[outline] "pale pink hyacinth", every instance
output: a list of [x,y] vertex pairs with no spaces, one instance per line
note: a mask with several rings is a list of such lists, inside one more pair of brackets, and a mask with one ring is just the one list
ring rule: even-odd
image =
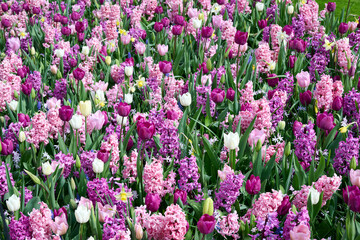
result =
[[254,115],[257,116],[254,124],[254,128],[261,129],[263,129],[266,135],[269,136],[271,128],[271,113],[269,103],[269,102],[265,97],[263,98],[252,102],[252,107]]
[[329,177],[325,175],[324,175],[317,180],[314,184],[315,189],[319,192],[324,192],[323,197],[323,201],[322,206],[324,206],[328,200],[330,200],[332,196],[339,188],[341,184],[342,177],[335,174],[334,175],[333,177]]
[[20,49],[20,39],[18,38],[13,37],[9,39],[8,40],[9,48],[13,50],[15,52]]
[[[108,105],[111,106],[112,106],[119,101],[120,98],[124,98],[123,97],[122,89],[119,84],[115,84],[112,88],[106,91],[106,97],[108,101]],[[113,68],[114,67],[110,68],[113,69]],[[112,65],[115,66],[117,65]]]
[[105,34],[107,39],[110,40],[117,39],[118,37],[117,27],[116,24],[116,20],[109,20],[107,21],[106,22],[106,27]]
[[280,44],[277,36],[279,32],[282,32],[282,27],[277,24],[271,24],[270,29],[271,42],[272,50],[275,50],[277,53],[280,49]]
[[35,147],[39,147],[40,142],[43,142],[45,146],[46,145],[47,145],[49,141],[48,136],[49,131],[50,133],[51,125],[46,118],[46,114],[43,112],[41,112],[37,114],[31,119],[31,122],[32,128],[29,130],[25,132],[25,133],[27,137],[27,141],[35,145]]
[[253,82],[251,81],[250,81],[246,83],[244,88],[240,90],[240,102],[239,100],[240,105],[241,105],[253,102],[254,100],[253,86]]
[[290,239],[293,240],[310,240],[311,234],[308,226],[304,224],[299,224],[301,225],[296,226],[291,230],[290,231]]
[[332,91],[333,99],[333,101],[335,97],[342,97],[343,91],[344,93],[344,88],[341,80],[338,80],[333,83],[333,87]]
[[337,62],[340,67],[341,67],[343,72],[345,73],[349,70],[348,67],[348,62],[349,60],[351,64],[352,63],[354,59],[349,43],[349,39],[347,38],[343,38],[335,42],[338,48],[337,53]]
[[222,182],[223,181],[225,180],[227,175],[231,175],[235,173],[234,172],[233,169],[226,164],[225,164],[223,169],[222,171],[218,170],[218,175]]
[[51,126],[50,129],[49,133],[49,137],[57,139],[56,138],[58,137],[58,133],[62,134],[63,132],[62,128],[64,124],[64,122],[60,119],[59,114],[59,112],[57,108],[51,108],[47,113],[47,119]]
[[[266,155],[262,155],[265,157],[265,163],[267,163],[275,153],[275,160],[278,164],[279,162],[283,156],[285,146],[285,142],[284,141],[280,143],[276,143],[275,145],[270,145],[266,150]],[[265,145],[264,147],[261,149],[265,149]]]
[[109,152],[111,151],[111,161],[109,167],[110,168],[112,173],[115,174],[119,168],[119,159],[120,161],[119,152],[119,145],[118,147],[119,141],[116,133],[112,133],[109,137],[107,141],[108,142],[102,142],[100,149]]
[[136,181],[137,173],[137,163],[138,153],[137,149],[133,149],[135,150],[132,150],[130,157],[129,157],[125,155],[123,159],[124,159],[124,164],[123,162],[124,167],[122,172],[124,180],[125,179],[129,179],[129,183],[132,183]]
[[159,44],[158,46],[157,44],[157,50],[160,56],[164,56],[168,51],[168,45]]
[[237,239],[241,237],[237,234],[238,232],[240,227],[238,214],[235,212],[236,213],[231,213],[226,216],[221,216],[218,221],[218,224],[219,228],[217,228],[218,233],[222,235],[223,237],[228,238],[226,237],[230,237],[233,239]]
[[268,43],[266,42],[261,42],[260,41],[259,46],[255,51],[255,55],[257,64],[257,72],[266,73],[270,72],[269,71],[268,65],[272,60],[272,51],[271,51]]
[[4,111],[2,110],[6,109],[6,103],[8,103],[9,104],[13,98],[13,96],[12,98],[13,93],[12,89],[10,85],[5,83],[2,81],[0,81],[0,92],[3,94],[0,94],[0,111]]
[[347,23],[349,27],[349,31],[351,31],[351,32],[356,30],[358,24],[355,22],[350,22],[350,21]]
[[56,216],[54,220],[50,223],[51,229],[54,233],[60,236],[65,235],[67,231],[69,226],[68,225],[66,217],[66,214],[62,213],[60,216]]
[[317,106],[319,109],[323,109],[326,111],[330,109],[332,104],[333,96],[332,92],[333,86],[333,81],[329,75],[327,75],[323,74],[320,81],[316,84],[316,88],[314,91],[314,97],[317,101]]
[[109,239],[110,240],[131,240],[131,233],[129,229],[126,229],[126,231],[122,230],[118,230],[115,235],[115,236]]
[[298,81],[299,86],[303,88],[307,88],[309,86],[310,82],[310,76],[309,72],[305,71],[302,70],[301,72],[296,75],[297,83]]
[[297,207],[295,208],[300,209],[307,206],[307,201],[309,193],[311,186],[303,185],[299,191],[294,191],[293,193],[295,197],[293,201],[291,202]]
[[360,187],[360,170],[355,170],[351,169],[350,172],[350,180],[352,184],[352,185]]
[[215,15],[217,16],[213,16],[212,19],[212,23],[215,29],[221,28],[221,27],[223,20],[223,16],[221,15]]
[[50,239],[52,234],[51,227],[52,220],[51,219],[51,211],[48,207],[44,202],[40,202],[40,209],[35,209],[35,207],[29,215],[30,228],[32,229],[32,237],[33,239],[42,240],[46,240]]
[[299,9],[299,13],[303,16],[305,24],[305,30],[311,34],[313,34],[317,32],[320,24],[318,18],[319,6],[317,2],[313,0],[308,0],[307,3],[303,4]]

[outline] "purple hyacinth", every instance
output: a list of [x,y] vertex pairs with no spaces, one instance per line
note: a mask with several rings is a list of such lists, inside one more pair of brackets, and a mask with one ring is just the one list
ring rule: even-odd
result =
[[203,194],[201,189],[201,185],[198,181],[200,177],[200,175],[198,172],[198,167],[196,161],[196,157],[194,156],[190,156],[192,157],[187,157],[181,160],[180,160],[179,164],[180,166],[178,170],[178,175],[179,173],[180,178],[178,182],[180,189],[184,190],[189,193],[193,191],[197,191],[198,194],[194,198],[198,201],[202,200]]
[[32,233],[30,227],[29,217],[24,215],[22,212],[20,212],[21,216],[19,219],[20,220],[15,220],[15,218],[13,217],[10,222],[9,227],[9,232],[11,240],[22,240],[31,239],[32,237]]
[[356,32],[352,32],[352,33],[348,35],[349,40],[349,44],[351,47],[355,46],[354,51],[354,52],[358,52],[358,51],[360,44],[360,30],[359,28]]
[[121,231],[126,231],[126,228],[124,219],[115,218],[111,218],[107,217],[105,220],[103,231],[103,235],[102,236],[103,240],[107,240],[112,239],[114,238],[118,231],[123,230]]
[[66,178],[70,175],[72,167],[75,163],[75,161],[72,155],[73,154],[65,154],[61,152],[59,152],[59,153],[55,155],[55,161],[57,161],[61,166],[62,164],[64,171],[63,169],[63,174],[64,178]]
[[277,213],[278,212],[268,213],[265,219],[261,218],[261,217],[256,220],[256,226],[257,234],[253,235],[249,234],[252,238],[253,239],[273,239],[271,240],[281,239],[280,235],[275,231],[279,228],[280,222],[277,217]]
[[27,77],[27,81],[29,81],[32,85],[35,91],[39,91],[41,87],[42,83],[41,73],[37,71],[32,72],[34,73],[29,74],[28,79]]
[[66,98],[67,90],[67,84],[66,79],[58,79],[60,80],[56,80],[53,96],[58,99],[60,100],[64,100],[62,99]]
[[95,176],[95,174],[93,170],[92,163],[94,159],[95,159],[97,154],[95,152],[89,151],[85,151],[81,153],[80,157],[81,167],[84,172],[89,178],[89,179],[93,179]]
[[292,26],[294,34],[294,36],[297,38],[302,38],[305,32],[305,23],[303,18],[302,15],[298,15],[297,17],[293,17],[292,20]]
[[340,141],[339,146],[335,151],[334,163],[333,166],[337,173],[341,175],[347,175],[349,174],[350,164],[352,158],[355,157],[356,163],[358,162],[359,152],[359,138],[354,138],[350,133],[348,137],[347,137],[346,141]]
[[343,102],[343,111],[344,115],[348,118],[349,121],[356,121],[357,123],[357,125],[353,127],[356,128],[356,126],[360,126],[360,115],[357,110],[356,103],[360,103],[360,93],[356,90],[354,88],[345,95]]
[[[0,200],[8,191],[8,186],[6,176],[5,162],[4,164],[3,162],[1,166],[0,164]],[[9,171],[10,179],[13,186],[15,183],[13,179],[12,174],[10,171],[10,167],[11,166],[7,165],[8,171]]]
[[299,225],[302,224],[307,226],[310,228],[309,222],[310,220],[308,213],[308,211],[306,207],[302,207],[301,211],[295,213],[291,210],[293,209],[289,209],[289,212],[284,223],[283,234],[283,239],[288,240],[290,239],[290,232],[294,227]]
[[277,90],[285,91],[287,94],[287,99],[290,99],[292,95],[294,86],[294,80],[293,75],[289,72],[285,72],[286,78],[280,78],[280,80],[277,86]]
[[316,133],[314,129],[314,124],[310,122],[308,124],[304,126],[299,130],[294,133],[296,138],[294,141],[295,154],[298,158],[300,162],[304,169],[307,169],[310,165],[313,157],[315,153],[316,137]]
[[282,102],[280,97],[278,96],[276,96],[272,98],[271,99],[269,102],[271,114],[272,123],[272,127],[275,129],[278,123],[278,122],[283,120],[284,109],[285,105]]

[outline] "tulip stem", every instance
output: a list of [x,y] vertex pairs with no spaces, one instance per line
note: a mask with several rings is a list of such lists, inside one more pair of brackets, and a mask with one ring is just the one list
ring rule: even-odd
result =
[[236,150],[234,149],[232,150],[230,150],[230,165],[233,170],[235,170],[236,162],[236,152],[235,152]]
[[82,240],[83,230],[83,225],[85,224],[80,224],[80,235],[79,233],[80,240]]

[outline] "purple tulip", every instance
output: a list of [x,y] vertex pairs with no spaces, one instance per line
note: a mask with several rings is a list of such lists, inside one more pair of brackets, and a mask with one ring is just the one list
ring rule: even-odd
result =
[[330,113],[320,113],[322,114],[318,114],[316,122],[316,124],[319,128],[324,130],[326,131],[330,131],[335,127],[333,115]]
[[65,207],[61,207],[61,208],[57,210],[55,208],[54,211],[54,217],[61,216],[63,214],[65,214],[66,215],[66,219],[67,217],[67,211]]
[[77,60],[75,58],[71,58],[67,60],[69,61],[68,62],[71,68],[75,68],[73,67],[77,66]]
[[106,0],[99,0],[100,5],[102,5],[105,1]]
[[261,181],[259,176],[257,176],[251,175],[250,179],[247,180],[245,188],[247,192],[251,195],[255,195],[259,193],[261,189]]
[[280,206],[278,207],[277,211],[278,215],[283,216],[287,214],[288,213],[290,208],[291,208],[291,204],[289,200],[289,196],[285,196],[282,201]]
[[11,26],[12,25],[10,21],[11,20],[9,20],[5,18],[4,17],[1,21],[2,26],[5,28],[7,28]]
[[224,5],[225,4],[225,0],[217,0],[217,3],[220,5]]
[[179,15],[177,15],[176,17],[175,15],[174,22],[176,25],[185,26],[186,24],[185,18],[183,16]]
[[28,73],[29,73],[29,69],[28,67],[24,65],[23,67],[17,69],[17,75],[21,78],[25,78]]
[[300,101],[302,105],[306,106],[310,104],[312,99],[312,92],[309,90],[308,90],[304,92],[299,94]]
[[228,88],[226,95],[226,98],[231,101],[234,101],[235,95],[235,90],[231,89],[233,88]]
[[28,12],[30,11],[30,7],[28,3],[25,2],[22,6],[25,11]]
[[170,24],[170,20],[166,17],[164,17],[161,21],[161,22],[165,28],[169,26]]
[[127,117],[129,114],[131,109],[131,105],[128,105],[130,104],[124,102],[120,102],[117,107],[117,111],[119,115],[123,117]]
[[347,23],[343,22],[341,24],[340,22],[339,28],[339,32],[340,34],[344,34],[348,31],[349,27]]
[[210,38],[212,36],[213,32],[214,31],[212,27],[208,26],[204,27],[201,29],[201,36],[204,38]]
[[14,149],[12,140],[8,139],[6,139],[2,141],[1,144],[2,149],[1,152],[4,155],[8,155],[12,154],[12,153]]
[[31,93],[32,87],[33,87],[31,83],[28,81],[27,81],[21,85],[21,90],[25,95],[29,96]]
[[83,22],[81,21],[77,21],[75,24],[75,30],[79,33],[84,33],[85,29],[85,26]]
[[72,12],[71,17],[72,20],[74,21],[78,21],[81,17],[80,13],[75,11],[76,12]]
[[155,9],[155,13],[158,14],[159,14],[163,13],[163,9],[162,6],[157,6]]
[[352,211],[359,213],[360,211],[360,189],[356,186],[347,186],[347,187],[343,189],[343,197],[344,201],[349,207]]
[[268,98],[268,100],[271,100],[273,96],[277,90],[269,90],[267,94]]
[[225,96],[225,94],[224,90],[223,90],[219,88],[216,88],[212,90],[211,95],[211,100],[215,102],[216,103],[220,103],[224,100]]
[[62,121],[66,122],[70,121],[73,115],[73,109],[69,106],[65,106],[65,105],[60,108],[59,109],[59,116]]
[[32,11],[34,15],[35,14],[39,14],[41,10],[39,7],[33,7]]
[[172,67],[172,63],[168,61],[160,61],[159,63],[159,67],[160,71],[164,74],[166,74],[170,72],[171,72]]
[[68,18],[66,16],[62,16],[61,18],[61,22],[64,26],[65,25],[68,23]]
[[152,212],[156,212],[159,208],[160,206],[161,200],[160,196],[156,193],[148,193],[146,196],[145,200],[145,204],[148,210]]
[[289,55],[289,66],[290,68],[294,68],[295,64],[297,60],[297,57],[295,55],[291,55],[290,57]]
[[26,127],[30,125],[30,117],[26,114],[22,113],[18,113],[18,119],[19,123],[21,123],[23,127]]
[[65,26],[61,28],[61,33],[66,36],[69,36],[71,33],[71,29],[69,27]]
[[248,33],[246,32],[237,31],[235,35],[235,42],[240,45],[245,45],[247,43]]
[[179,198],[180,198],[180,199],[183,204],[187,204],[187,192],[184,190],[176,189],[174,195],[174,204],[176,204]]
[[300,38],[294,40],[290,40],[289,43],[289,48],[292,49],[293,49],[299,52],[304,52],[306,49],[306,42],[302,39],[298,39]]
[[3,12],[7,12],[8,10],[8,5],[6,3],[2,3],[1,6],[1,8]]
[[290,36],[293,31],[293,29],[291,25],[287,25],[283,27],[283,32],[284,32],[288,35]]
[[336,8],[336,2],[328,2],[327,5],[327,10],[330,12],[334,12]]
[[61,14],[57,13],[58,14],[54,14],[53,21],[57,23],[60,22],[62,17]]
[[174,26],[173,26],[172,30],[172,34],[176,36],[181,34],[183,30],[183,27],[180,25],[176,25]]
[[204,74],[207,74],[209,71],[206,66],[206,63],[204,62],[201,64],[199,64],[199,69],[197,70],[201,71],[202,70]]
[[276,87],[277,83],[278,85],[279,80],[276,76],[278,75],[275,74],[269,74],[267,80],[268,85],[271,87]]
[[168,110],[166,113],[167,119],[172,120],[177,120],[179,116],[178,117],[178,113],[174,110]]
[[105,120],[103,125],[105,126],[108,122],[108,118],[107,113],[106,111],[102,111],[102,113],[104,116],[104,120]]
[[78,41],[81,42],[84,40],[85,34],[83,33],[77,33]]
[[131,150],[134,144],[134,142],[132,138],[130,137],[127,144],[126,151],[127,151]]
[[155,22],[154,26],[154,30],[157,32],[161,32],[162,31],[164,26],[163,25],[161,22]]
[[260,29],[264,29],[267,25],[267,20],[265,19],[260,20],[258,21],[258,25]]
[[294,135],[297,135],[297,131],[298,133],[302,128],[303,123],[302,125],[302,123],[296,120],[295,121],[293,125],[293,131]]
[[352,65],[349,70],[348,72],[348,76],[353,77],[355,74],[355,68],[357,68],[353,66],[355,65]]
[[76,68],[73,72],[73,75],[76,80],[80,81],[84,78],[85,74],[85,71],[80,68]]
[[213,232],[214,229],[216,224],[216,220],[215,220],[214,216],[211,216],[207,214],[203,214],[205,215],[202,215],[197,223],[198,230],[203,234],[208,234],[212,232]]
[[148,121],[142,121],[137,123],[137,132],[140,139],[145,140],[151,139],[152,137],[155,133],[155,128],[154,124]]
[[109,154],[106,150],[102,149],[98,151],[97,154],[97,158],[101,160],[105,163],[108,161],[109,155]]
[[343,102],[343,101],[342,97],[338,96],[336,96],[333,101],[332,105],[332,109],[336,111],[338,111],[342,108]]

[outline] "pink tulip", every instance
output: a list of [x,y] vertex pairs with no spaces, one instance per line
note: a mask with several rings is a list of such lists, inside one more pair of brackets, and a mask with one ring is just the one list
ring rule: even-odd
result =
[[351,169],[350,172],[350,180],[353,186],[354,185],[360,187],[360,170],[355,170]]
[[290,232],[290,239],[293,240],[310,240],[310,232],[309,227],[303,224],[301,224],[299,225],[294,227]]
[[53,232],[58,235],[62,236],[62,235],[66,234],[66,233],[68,229],[68,225],[66,217],[66,215],[64,213],[60,215],[62,216],[56,216],[53,222],[51,222],[50,226]]
[[302,71],[296,75],[296,78],[300,87],[305,88],[309,86],[310,82],[310,74],[307,72]]
[[212,18],[212,22],[215,29],[216,29],[220,28],[223,21],[223,16],[221,15],[216,15],[218,16],[213,16]]
[[128,34],[126,35],[121,35],[121,42],[124,46],[125,45],[129,44],[131,40],[131,36]]
[[224,181],[225,180],[227,175],[229,175],[234,174],[234,173],[233,169],[226,164],[225,165],[222,171],[218,170],[218,174],[220,179],[222,180],[220,181]]
[[93,129],[100,130],[103,126],[105,122],[105,118],[103,113],[99,110],[98,111],[88,117],[87,121],[89,129]]
[[49,110],[50,109],[57,109],[61,107],[61,101],[53,97],[53,98],[48,99],[46,103],[46,104]]
[[79,202],[78,205],[78,206],[82,205],[86,207],[90,210],[91,209],[93,205],[91,200],[87,199],[88,198],[81,197]]
[[265,139],[266,136],[264,131],[263,130],[253,129],[248,138],[248,143],[251,147],[255,147],[258,141],[260,140],[262,145],[264,143]]
[[136,45],[135,43],[135,48],[138,54],[143,55],[146,49],[146,45],[144,43],[140,42],[139,41]]
[[111,206],[108,204],[104,205],[104,206],[100,203],[98,203],[99,217],[99,221],[102,223],[104,223],[106,217],[113,218],[114,214],[115,216],[116,209],[116,205],[112,206]]
[[355,31],[357,27],[357,23],[355,22],[348,22],[349,30],[350,31]]
[[199,13],[199,11],[195,8],[189,8],[187,12],[188,16],[191,18],[193,18],[198,17]]
[[158,51],[160,56],[164,56],[168,51],[168,46],[166,45],[157,45],[157,51]]

